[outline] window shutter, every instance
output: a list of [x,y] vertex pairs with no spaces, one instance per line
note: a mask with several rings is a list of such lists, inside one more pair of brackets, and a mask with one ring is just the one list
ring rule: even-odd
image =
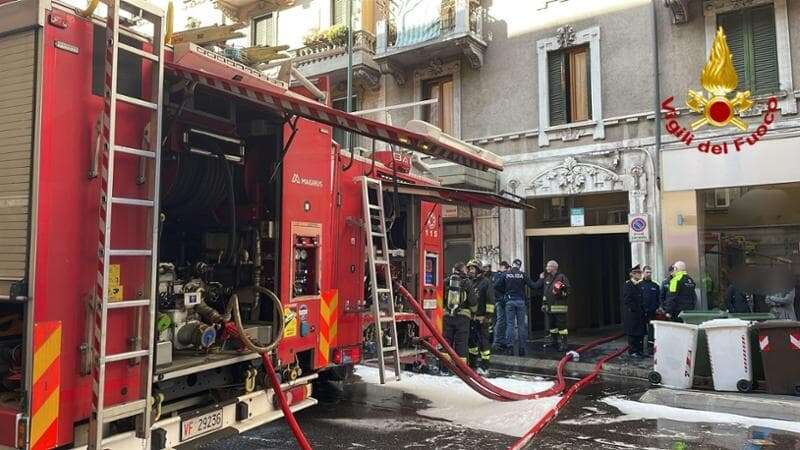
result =
[[737,90],[750,90],[751,82],[748,71],[749,64],[748,49],[748,37],[746,31],[744,16],[741,11],[734,11],[734,12],[718,15],[717,21],[718,25],[722,27],[727,39],[728,45],[733,57],[733,62],[737,73],[738,81],[738,85]]
[[345,16],[346,8],[345,0],[332,0],[332,15],[333,21],[332,25],[345,24],[346,20]]
[[552,126],[561,125],[567,123],[567,104],[565,70],[565,53],[561,51],[553,51],[548,54],[548,81],[549,91],[550,125]]
[[754,94],[761,94],[774,93],[780,89],[779,84],[774,9],[772,5],[754,8],[750,11],[751,15],[753,66],[753,82]]

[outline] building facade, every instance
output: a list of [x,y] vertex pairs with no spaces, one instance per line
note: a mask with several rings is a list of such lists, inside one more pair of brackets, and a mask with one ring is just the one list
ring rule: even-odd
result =
[[[797,57],[791,58],[800,32],[800,5],[786,0],[604,0],[538,0],[522,2],[514,0],[354,0],[354,111],[413,103],[417,106],[374,113],[371,118],[403,126],[409,119],[427,119],[445,132],[503,156],[505,171],[487,174],[424,158],[417,167],[437,175],[445,185],[503,191],[523,198],[536,209],[517,211],[445,209],[446,264],[475,255],[493,262],[522,258],[528,271],[538,275],[548,259],[556,259],[574,284],[569,320],[570,328],[595,328],[620,323],[619,288],[631,264],[651,265],[659,279],[674,260],[684,260],[700,285],[701,306],[724,306],[723,295],[739,271],[761,273],[774,268],[797,275],[800,234],[800,162],[796,95]],[[340,39],[321,43],[297,41],[301,22],[317,32],[339,23],[344,2],[324,0],[286,1],[272,12],[276,39],[265,44],[291,42],[296,65],[308,76],[330,75],[334,81],[334,104],[344,109],[347,53]],[[703,126],[692,132],[692,145],[674,134],[670,119],[686,129],[701,116],[686,107],[690,90],[702,91],[700,78],[720,26],[724,28],[739,81],[735,92],[750,91],[754,107],[739,114],[746,128]],[[756,144],[736,151],[732,144],[753,134],[769,112],[774,119]],[[728,153],[714,153],[715,144],[732,143]],[[532,327],[543,327],[542,318],[534,307]],[[284,41],[281,29],[292,29]],[[261,29],[254,18],[253,34]]]

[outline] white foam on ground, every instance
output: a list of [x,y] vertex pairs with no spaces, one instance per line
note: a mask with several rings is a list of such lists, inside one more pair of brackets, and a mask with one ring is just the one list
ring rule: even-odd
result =
[[[475,392],[456,376],[446,377],[404,372],[399,382],[392,379],[382,386],[387,389],[396,390],[430,401],[430,405],[425,409],[418,412],[420,416],[447,420],[463,426],[519,437],[523,435],[558,402],[559,397],[550,397],[537,400],[529,400],[510,402],[500,402],[484,398]],[[522,379],[504,378],[491,378],[491,383],[510,391],[522,394],[544,391],[554,384],[549,381],[530,381]],[[355,372],[365,383],[379,384],[379,377],[377,368],[358,366]]]
[[665,419],[679,422],[700,423],[727,424],[746,427],[757,426],[796,433],[800,433],[800,423],[796,422],[771,419],[756,418],[732,414],[679,408],[645,403],[629,400],[615,396],[603,398],[603,402],[619,410],[623,415],[618,417],[608,418],[592,418],[571,420],[559,422],[564,424],[587,425],[606,424],[627,421]]

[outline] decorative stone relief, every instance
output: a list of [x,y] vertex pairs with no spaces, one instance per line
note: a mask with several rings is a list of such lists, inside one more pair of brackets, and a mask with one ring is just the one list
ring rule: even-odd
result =
[[573,157],[567,157],[562,164],[534,178],[526,190],[532,190],[535,195],[564,193],[565,194],[573,194],[589,192],[598,192],[613,191],[621,189],[623,183],[621,177],[616,173],[610,170],[594,164],[580,163]]
[[367,88],[374,90],[380,87],[380,83],[379,83],[381,74],[376,70],[370,67],[366,66],[361,66],[353,69],[353,78],[360,81],[364,83]]
[[670,8],[672,15],[672,24],[683,24],[689,22],[688,7],[688,0],[665,0],[666,7]]
[[471,68],[476,69],[482,68],[484,56],[484,49],[471,38],[462,38],[455,41],[456,46],[462,49],[462,53],[466,58],[469,63]]
[[383,74],[390,74],[394,79],[396,84],[401,87],[405,85],[406,81],[405,73],[402,68],[393,63],[389,61],[385,61],[380,63],[380,69]]
[[647,177],[646,179],[646,172],[642,164],[636,164],[629,169],[629,172],[633,179],[633,190],[639,190],[643,188],[641,187],[646,186]]
[[556,39],[559,48],[563,48],[568,47],[573,45],[576,39],[576,32],[574,28],[568,24],[564,26],[560,27],[556,30]]

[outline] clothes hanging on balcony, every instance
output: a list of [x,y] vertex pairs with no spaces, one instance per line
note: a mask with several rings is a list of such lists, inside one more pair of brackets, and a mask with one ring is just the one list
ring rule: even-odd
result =
[[395,21],[397,36],[394,47],[398,48],[412,45],[439,37],[441,26],[441,2],[429,0],[392,0],[392,10]]

